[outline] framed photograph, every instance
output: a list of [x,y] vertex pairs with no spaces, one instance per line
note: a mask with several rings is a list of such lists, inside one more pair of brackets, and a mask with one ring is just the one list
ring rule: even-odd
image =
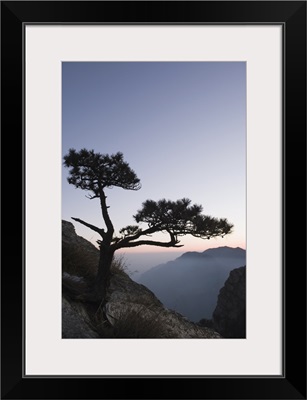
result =
[[[3,238],[15,238],[16,226],[22,227],[21,255],[17,256],[12,243],[3,246],[2,281],[2,399],[186,398],[223,399],[306,399],[306,1],[119,2],[115,1],[1,2],[2,47],[2,93],[3,189],[21,191],[22,213],[16,214],[12,205],[3,208]],[[5,154],[18,155],[18,173],[12,174],[12,160]],[[19,185],[12,185],[12,176],[21,176]],[[13,198],[3,191],[2,201]]]

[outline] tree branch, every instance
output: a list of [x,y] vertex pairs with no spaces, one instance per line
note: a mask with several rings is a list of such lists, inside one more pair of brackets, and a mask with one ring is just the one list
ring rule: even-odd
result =
[[120,248],[134,247],[142,245],[148,245],[164,247],[183,247],[183,245],[178,245],[179,241],[177,239],[175,234],[168,229],[164,229],[169,233],[171,240],[168,242],[163,242],[148,240],[142,240],[135,242],[131,241],[141,236],[151,234],[149,233],[154,233],[158,231],[161,231],[159,227],[155,226],[157,227],[152,227],[147,229],[144,231],[140,232],[135,235],[125,238],[113,246],[117,249],[116,250]]
[[177,247],[175,248],[183,247],[183,245],[178,245],[172,241],[168,242],[163,242],[147,240],[141,240],[136,242],[118,243],[115,245],[114,246],[116,250],[120,248],[126,248],[135,247],[143,245],[147,245],[163,247]]
[[97,198],[99,198],[99,195],[89,196],[91,195],[85,195],[85,197],[91,200]]
[[143,231],[142,230],[133,235],[129,236],[127,236],[119,241],[119,242],[124,244],[132,241],[137,239],[142,236],[148,235],[153,233],[161,231],[161,225],[155,225],[155,226],[148,228]]
[[105,234],[104,230],[99,228],[84,221],[78,218],[70,217],[74,220],[86,226],[96,232],[99,233],[102,238],[106,237],[105,236]]

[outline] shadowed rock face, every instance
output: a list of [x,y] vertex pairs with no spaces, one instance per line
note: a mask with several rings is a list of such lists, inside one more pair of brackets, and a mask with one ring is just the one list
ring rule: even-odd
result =
[[219,293],[217,305],[213,313],[213,326],[224,338],[245,338],[246,336],[246,266],[238,268],[231,271],[228,278]]
[[[97,309],[100,305],[90,304],[72,299],[63,286],[62,317],[62,338],[91,338],[114,337],[130,337],[185,338],[220,338],[220,335],[211,329],[198,326],[180,314],[165,307],[149,289],[142,285],[134,282],[125,272],[121,271],[112,274],[107,294],[107,302],[101,310],[101,319],[97,322]],[[63,221],[62,229],[65,248],[70,255],[70,245],[74,250],[77,243],[84,251],[92,252],[96,258],[98,250],[92,244],[77,236],[71,223]],[[73,274],[69,271],[63,270],[63,281],[73,286],[82,288],[82,285],[86,285],[86,277],[82,279],[82,274],[77,271]],[[150,328],[153,336],[142,336],[145,326]],[[107,330],[102,332],[102,326],[107,326]],[[82,271],[86,270],[86,265],[81,266]],[[126,334],[124,328],[130,324]],[[160,329],[153,329],[156,325]]]

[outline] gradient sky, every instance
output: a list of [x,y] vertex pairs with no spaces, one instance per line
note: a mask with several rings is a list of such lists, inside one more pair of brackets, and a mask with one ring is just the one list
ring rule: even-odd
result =
[[[246,66],[243,62],[63,62],[62,67],[62,148],[64,156],[70,147],[79,150],[83,148],[92,149],[103,154],[122,151],[125,159],[141,180],[142,188],[138,191],[130,191],[117,188],[107,189],[109,213],[117,231],[124,226],[135,223],[132,217],[146,199],[158,200],[162,198],[173,200],[188,197],[193,203],[202,204],[204,214],[226,219],[234,225],[234,232],[223,238],[204,240],[187,236],[182,238],[180,251],[203,251],[209,247],[228,246],[245,248],[246,218]],[[100,227],[104,227],[98,199],[90,200],[85,197],[87,193],[67,183],[68,170],[63,167],[62,194],[62,218],[74,223],[77,233],[94,243],[98,237],[94,232],[70,219],[72,215]],[[124,252],[165,252],[165,248],[141,246]],[[168,235],[163,235],[158,238],[168,242]]]

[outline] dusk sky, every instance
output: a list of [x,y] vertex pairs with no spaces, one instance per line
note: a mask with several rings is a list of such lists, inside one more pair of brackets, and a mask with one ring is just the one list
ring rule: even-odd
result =
[[[118,188],[106,189],[110,215],[116,231],[124,226],[135,223],[132,216],[141,208],[142,202],[148,199],[158,200],[162,198],[173,200],[188,197],[195,203],[203,205],[203,214],[226,219],[234,225],[233,233],[223,238],[204,240],[188,236],[182,237],[180,253],[188,251],[203,251],[210,247],[227,246],[245,248],[246,234],[246,63],[239,62],[63,62],[62,67],[62,148],[64,156],[70,147],[79,150],[83,148],[92,149],[103,154],[121,151],[124,157],[141,181],[142,187],[139,191],[131,191]],[[71,217],[77,217],[100,227],[104,227],[98,199],[90,200],[85,197],[87,193],[67,183],[68,170],[63,167],[62,192],[62,219],[73,222],[78,234],[95,243],[98,238],[94,232],[72,220]],[[141,246],[124,252],[164,252],[167,250],[157,247]],[[158,238],[168,242],[168,235],[163,235]]]

